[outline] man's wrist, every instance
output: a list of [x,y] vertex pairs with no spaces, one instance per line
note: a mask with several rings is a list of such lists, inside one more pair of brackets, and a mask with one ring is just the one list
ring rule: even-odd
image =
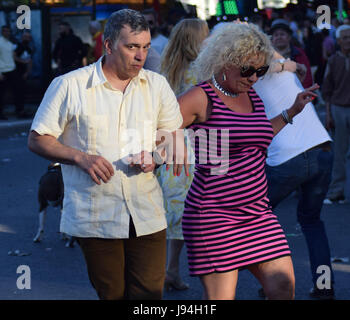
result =
[[278,59],[278,63],[279,63],[281,67],[281,71],[279,72],[283,72],[284,70],[284,64],[286,60],[282,58],[283,59]]
[[157,150],[156,150],[151,153],[152,155],[152,157],[155,163],[156,163],[156,167],[158,167],[164,164],[165,162],[165,161],[161,155]]

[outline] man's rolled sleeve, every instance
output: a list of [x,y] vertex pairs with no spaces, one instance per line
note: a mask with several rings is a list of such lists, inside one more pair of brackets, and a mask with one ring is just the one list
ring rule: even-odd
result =
[[67,97],[68,96],[67,92],[68,88],[67,81],[61,77],[58,77],[53,80],[48,88],[40,105],[37,111],[30,129],[31,131],[35,131],[41,135],[50,135],[57,138],[61,135],[66,125],[67,121],[68,108]]
[[158,119],[158,129],[162,129],[167,131],[172,132],[181,127],[183,120],[177,100],[175,95],[167,81],[166,82],[165,77],[163,82],[162,80],[162,86],[160,89],[161,94],[160,103],[161,104]]

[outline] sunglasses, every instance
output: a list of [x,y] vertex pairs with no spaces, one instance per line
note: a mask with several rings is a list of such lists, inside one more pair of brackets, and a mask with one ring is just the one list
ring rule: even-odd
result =
[[251,66],[249,67],[245,67],[241,68],[241,77],[251,77],[255,72],[257,77],[261,77],[264,75],[265,75],[269,68],[269,65],[265,65],[257,69]]

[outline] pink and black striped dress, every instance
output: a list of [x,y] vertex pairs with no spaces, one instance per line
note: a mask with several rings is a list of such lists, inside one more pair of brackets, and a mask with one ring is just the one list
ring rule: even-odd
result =
[[238,113],[231,110],[223,103],[207,82],[198,85],[206,92],[212,106],[211,113],[207,121],[189,126],[188,130],[196,160],[194,178],[185,201],[185,208],[182,221],[184,239],[186,243],[190,275],[194,276],[207,274],[215,272],[225,272],[243,268],[253,264],[259,263],[291,254],[285,235],[276,217],[272,212],[267,195],[267,183],[265,173],[265,162],[267,149],[273,137],[273,130],[270,122],[266,116],[263,103],[252,88],[248,93],[253,106],[253,113]]

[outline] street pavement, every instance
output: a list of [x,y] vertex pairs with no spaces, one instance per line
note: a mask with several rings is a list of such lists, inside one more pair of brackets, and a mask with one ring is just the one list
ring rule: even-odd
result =
[[[18,121],[11,116],[9,121],[0,121],[0,172],[1,182],[0,203],[1,207],[0,226],[0,300],[96,300],[97,297],[89,282],[82,254],[78,246],[66,249],[64,241],[60,240],[59,227],[59,209],[49,208],[45,228],[45,237],[41,243],[33,243],[32,239],[36,233],[38,225],[38,204],[37,200],[38,182],[41,175],[46,172],[49,161],[41,158],[28,151],[27,146],[27,136],[31,120],[24,120]],[[325,205],[321,214],[328,232],[332,256],[338,259],[333,264],[335,272],[335,282],[336,296],[338,300],[350,300],[350,252],[349,248],[350,238],[350,204],[341,205]],[[294,195],[282,202],[275,211],[287,236],[288,241],[292,251],[296,280],[296,300],[310,300],[308,293],[312,285],[306,243],[296,223],[296,199]],[[200,300],[202,296],[202,291],[199,279],[188,276],[188,271],[185,250],[183,250],[181,260],[181,271],[185,281],[190,284],[190,289],[185,291],[173,291],[164,293],[164,300]],[[256,279],[246,270],[239,273],[236,300],[262,300],[258,297],[257,290],[261,287]],[[28,266],[30,270],[30,288],[20,289],[19,280],[24,271],[17,269],[21,266]],[[350,200],[350,189],[348,184],[346,194]]]

